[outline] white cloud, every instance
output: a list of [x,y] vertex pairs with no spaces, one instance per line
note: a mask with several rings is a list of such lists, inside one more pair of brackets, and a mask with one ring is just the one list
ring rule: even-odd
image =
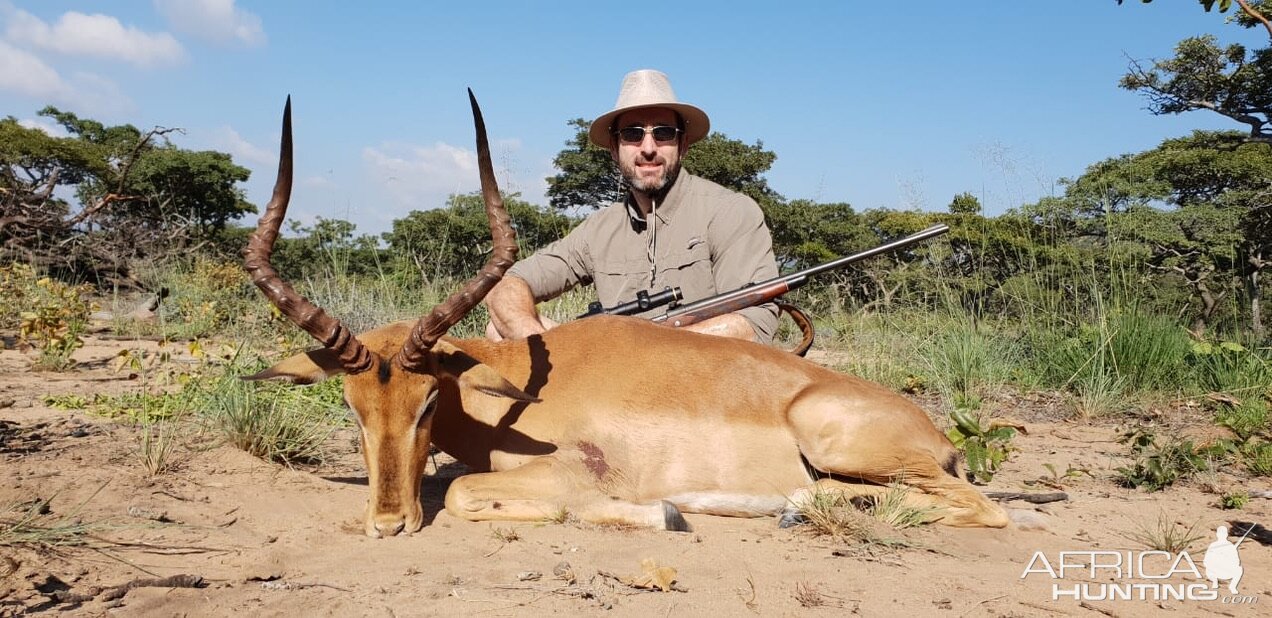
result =
[[104,77],[92,73],[78,72],[69,76],[70,91],[61,101],[79,113],[89,116],[125,114],[136,110],[132,101],[116,83]]
[[369,165],[373,181],[380,186],[400,205],[408,209],[429,209],[443,206],[449,194],[475,191],[479,186],[477,171],[477,158],[474,152],[439,142],[430,147],[392,144],[363,148],[363,161]]
[[254,145],[244,138],[235,130],[229,126],[225,126],[218,131],[215,137],[216,147],[227,151],[237,159],[268,166],[278,164],[278,152]]
[[262,45],[267,41],[260,17],[252,13],[235,6],[235,0],[154,0],[155,7],[166,17],[173,28],[218,43],[237,41],[250,46]]
[[65,78],[35,55],[0,41],[0,91],[16,93],[39,101],[40,105],[50,103],[74,107],[77,112],[88,115],[107,114],[132,110],[133,104],[114,82],[94,74],[81,72],[73,74],[69,79]]
[[60,98],[69,93],[70,87],[55,70],[33,54],[13,47],[0,40],[0,90],[14,92],[31,97],[44,98]]
[[70,135],[62,126],[55,123],[44,117],[33,119],[20,119],[18,122],[19,125],[29,129],[36,129],[41,131],[50,136],[59,138],[66,137]]
[[185,52],[179,42],[169,33],[148,33],[133,27],[127,27],[114,17],[102,14],[89,15],[73,11],[65,13],[51,26],[36,16],[15,8],[9,15],[5,36],[11,42],[69,55],[97,57],[124,61],[143,67],[174,65],[185,60]]

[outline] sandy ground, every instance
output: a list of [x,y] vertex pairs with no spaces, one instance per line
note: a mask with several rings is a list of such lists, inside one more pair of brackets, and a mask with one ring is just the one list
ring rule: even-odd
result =
[[[672,533],[559,524],[468,523],[445,514],[440,505],[449,481],[465,470],[440,454],[424,480],[425,529],[413,535],[379,540],[362,535],[361,513],[367,492],[365,474],[351,429],[335,436],[336,458],[315,470],[298,470],[267,463],[227,446],[178,450],[179,469],[155,478],[146,477],[136,453],[138,431],[85,413],[53,409],[42,402],[43,395],[120,393],[140,387],[108,366],[118,349],[139,344],[94,340],[78,353],[80,368],[60,374],[30,372],[29,359],[14,350],[0,351],[0,507],[38,499],[49,500],[50,513],[40,521],[75,521],[98,525],[92,545],[49,548],[0,547],[0,617],[38,611],[70,615],[130,615],[370,616],[600,614],[620,616],[789,615],[1045,616],[1268,615],[1272,606],[1272,548],[1249,539],[1238,548],[1244,571],[1240,602],[1052,599],[1052,580],[1046,573],[1021,574],[1039,550],[1057,567],[1062,553],[1144,549],[1124,536],[1164,514],[1174,521],[1196,524],[1201,539],[1191,547],[1198,570],[1216,525],[1231,521],[1268,522],[1272,501],[1254,498],[1243,511],[1224,511],[1195,483],[1152,494],[1117,487],[1112,471],[1127,463],[1127,448],[1115,441],[1120,429],[1111,424],[1065,422],[1056,397],[1002,397],[992,402],[996,413],[1026,422],[1029,433],[1014,440],[1018,450],[987,490],[1043,492],[1052,490],[1030,482],[1050,474],[1042,464],[1087,469],[1092,475],[1061,481],[1070,500],[1038,507],[1015,501],[1012,508],[1036,509],[1046,529],[964,530],[934,526],[883,533],[899,544],[850,545],[776,527],[776,521],[688,515],[694,533]],[[676,589],[668,592],[635,589],[621,580],[641,574],[644,559],[676,569]],[[1073,569],[1060,584],[1160,582]],[[133,582],[179,575],[197,576],[200,586],[112,588]],[[1216,480],[1228,488],[1271,489],[1267,480],[1221,473]],[[1196,582],[1187,574],[1163,580],[1178,585]]]

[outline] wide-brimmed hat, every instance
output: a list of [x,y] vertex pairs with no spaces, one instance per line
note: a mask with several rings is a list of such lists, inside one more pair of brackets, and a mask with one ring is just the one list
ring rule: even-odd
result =
[[685,132],[688,145],[700,140],[708,134],[710,125],[708,116],[704,111],[692,105],[678,101],[667,76],[660,71],[648,69],[632,71],[624,77],[614,109],[597,118],[591,125],[589,133],[591,142],[603,148],[610,148],[613,138],[612,125],[617,117],[625,112],[637,109],[655,107],[669,108],[679,113],[685,123]]

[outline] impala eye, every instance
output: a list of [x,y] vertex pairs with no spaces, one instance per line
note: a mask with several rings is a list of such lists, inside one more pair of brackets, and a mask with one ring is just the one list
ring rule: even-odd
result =
[[418,425],[431,416],[435,411],[437,403],[438,391],[434,390],[429,395],[421,409],[417,419],[417,425]]

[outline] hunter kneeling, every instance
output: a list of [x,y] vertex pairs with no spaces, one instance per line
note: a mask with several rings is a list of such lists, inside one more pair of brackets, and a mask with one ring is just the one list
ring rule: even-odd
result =
[[[678,101],[665,74],[651,70],[637,70],[625,76],[615,108],[594,120],[589,133],[592,143],[607,149],[620,168],[628,191],[624,200],[600,209],[562,239],[514,265],[485,299],[491,318],[486,337],[495,340],[524,338],[554,328],[558,323],[537,313],[536,303],[551,299],[580,284],[593,283],[599,302],[608,308],[635,298],[638,292],[679,287],[688,303],[778,276],[770,232],[759,207],[753,199],[682,170],[681,161],[689,146],[708,135],[709,119],[701,109]],[[765,303],[684,326],[686,330],[769,343],[777,327],[778,309],[774,303]]]

